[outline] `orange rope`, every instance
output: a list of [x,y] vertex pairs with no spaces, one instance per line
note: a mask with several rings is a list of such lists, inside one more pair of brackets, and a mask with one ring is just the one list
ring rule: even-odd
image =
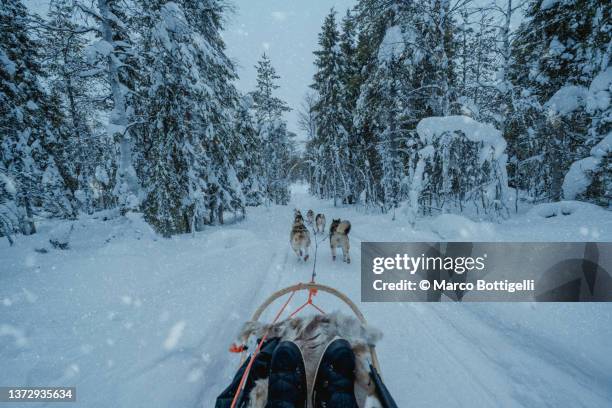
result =
[[[310,305],[319,311],[320,313],[325,314],[325,312],[319,307],[313,303],[312,299],[317,293],[317,289],[310,289],[308,298],[306,302],[295,310],[294,312],[290,314],[289,318],[293,318],[293,317],[307,306]],[[315,283],[312,280],[311,283]]]

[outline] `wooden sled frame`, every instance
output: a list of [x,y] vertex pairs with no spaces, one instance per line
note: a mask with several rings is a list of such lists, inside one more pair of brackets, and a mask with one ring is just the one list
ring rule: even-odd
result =
[[[329,286],[310,282],[312,283],[300,283],[278,290],[271,295],[257,308],[250,320],[255,322],[259,320],[264,311],[276,300],[289,293],[300,291],[309,291],[311,294],[317,291],[321,291],[329,294],[339,299],[350,308],[359,321],[364,325],[367,325],[367,320],[355,303],[347,296],[343,293]],[[374,345],[368,345],[372,360],[371,362],[374,368],[380,373],[382,372],[379,363]],[[246,353],[243,353],[241,364],[246,358]],[[308,303],[312,304],[309,297]]]

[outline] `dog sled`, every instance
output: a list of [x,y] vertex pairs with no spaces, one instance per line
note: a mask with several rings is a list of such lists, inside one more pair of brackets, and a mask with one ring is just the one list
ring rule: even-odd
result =
[[[245,408],[264,407],[267,399],[267,378],[263,375],[258,361],[267,358],[266,344],[269,339],[291,340],[299,346],[303,353],[308,391],[312,390],[318,362],[325,350],[326,345],[335,339],[342,338],[348,341],[355,355],[355,395],[359,408],[398,408],[382,380],[380,367],[375,346],[382,336],[381,332],[369,326],[364,315],[353,301],[343,293],[331,287],[317,283],[313,280],[309,283],[299,283],[274,292],[256,309],[250,321],[245,323],[235,343],[230,347],[230,351],[241,354],[240,368],[232,384],[225,392],[226,404],[217,403],[217,407]],[[314,301],[314,297],[321,292],[336,298],[350,309],[352,316],[336,312],[327,315]],[[300,292],[307,292],[308,296],[304,303],[285,317],[281,318],[293,298]],[[260,321],[265,312],[278,300],[287,297],[271,322],[267,323]],[[315,314],[308,316],[297,316],[307,308],[315,309]],[[250,353],[248,343],[256,344],[255,350]],[[260,352],[263,356],[258,359]]]

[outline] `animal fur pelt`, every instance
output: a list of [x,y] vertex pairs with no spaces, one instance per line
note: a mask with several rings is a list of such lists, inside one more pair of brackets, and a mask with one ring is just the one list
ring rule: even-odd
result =
[[[238,338],[239,344],[245,344],[249,337],[261,338],[269,328],[268,338],[279,337],[283,340],[292,340],[300,347],[304,358],[309,396],[311,395],[318,364],[326,347],[334,338],[339,337],[346,339],[351,345],[356,357],[356,369],[355,394],[360,408],[381,406],[375,395],[374,386],[370,379],[368,365],[371,360],[369,345],[375,345],[382,337],[382,333],[377,329],[361,324],[356,318],[337,313],[311,316],[303,318],[294,318],[272,325],[268,325],[257,322],[246,322]],[[267,394],[267,379],[262,379],[257,382],[250,395],[250,408],[265,407]],[[311,407],[310,399],[307,407]]]

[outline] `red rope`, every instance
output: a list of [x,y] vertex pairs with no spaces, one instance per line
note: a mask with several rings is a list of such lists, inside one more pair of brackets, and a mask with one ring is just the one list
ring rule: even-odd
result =
[[232,401],[231,408],[235,408],[240,394],[242,390],[245,385],[247,378],[253,363],[263,344],[267,338],[269,329],[279,318],[287,306],[297,290],[293,290],[291,294],[287,300],[277,314],[272,322],[268,327],[257,346],[243,374],[241,379],[237,390]]

